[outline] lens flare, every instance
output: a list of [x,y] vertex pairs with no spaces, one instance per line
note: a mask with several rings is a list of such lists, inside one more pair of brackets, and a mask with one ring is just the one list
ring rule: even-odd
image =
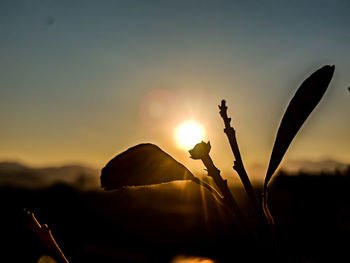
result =
[[193,121],[188,121],[181,124],[176,128],[175,133],[175,139],[178,146],[178,147],[183,149],[188,150],[194,147],[195,145],[203,140],[205,135],[204,128],[199,124]]

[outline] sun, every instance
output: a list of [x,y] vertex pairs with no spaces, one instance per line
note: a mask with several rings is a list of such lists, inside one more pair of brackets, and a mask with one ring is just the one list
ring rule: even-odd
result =
[[204,129],[201,125],[194,121],[187,121],[185,122],[180,124],[175,130],[175,140],[178,146],[179,147],[183,149],[188,150],[194,147],[197,143],[201,142],[204,138],[205,133]]

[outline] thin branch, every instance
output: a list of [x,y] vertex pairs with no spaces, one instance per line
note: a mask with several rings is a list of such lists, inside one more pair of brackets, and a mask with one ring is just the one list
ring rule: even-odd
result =
[[41,225],[38,221],[33,213],[25,209],[24,211],[27,213],[29,219],[28,226],[38,237],[49,251],[52,253],[57,261],[63,263],[69,263],[65,256],[59,247],[47,225]]
[[202,159],[203,163],[207,169],[208,173],[208,176],[212,177],[215,183],[218,187],[223,195],[223,200],[222,198],[223,203],[227,205],[232,209],[236,216],[239,223],[246,229],[247,229],[247,223],[249,222],[242,211],[241,210],[229,189],[227,184],[227,180],[223,179],[220,174],[220,170],[216,168],[210,156],[208,154],[206,157]]
[[[199,178],[195,177],[194,178],[193,182],[197,183],[201,186],[202,186],[209,191],[218,202],[218,204],[227,209],[233,217],[240,225],[242,225],[244,231],[247,231],[247,221],[242,221],[247,219],[244,218],[238,219],[239,216],[237,216],[237,210],[240,210],[237,204],[235,200],[234,199],[234,203],[236,203],[236,205],[232,205],[236,208],[233,208],[231,204],[224,199],[224,195],[223,197],[220,192],[210,185],[202,181]],[[252,233],[256,238],[256,233],[252,231]],[[243,215],[243,213],[242,212],[238,212],[238,213]],[[208,176],[212,176],[208,174]]]
[[[228,210],[235,220],[237,220],[237,215],[235,211],[233,211],[232,207],[231,207],[226,203],[224,202],[224,198],[215,188],[208,184],[200,180],[199,178],[195,177],[194,176],[194,180],[191,180],[196,183],[197,183],[201,186],[202,186],[210,192],[217,201],[219,205],[220,205]],[[244,226],[244,230],[246,227],[247,226]],[[241,224],[240,222],[239,224]]]
[[250,201],[261,220],[266,221],[264,214],[257,198],[256,197],[255,193],[244,166],[241,156],[236,137],[236,133],[234,129],[230,124],[231,120],[227,115],[227,110],[226,101],[222,100],[220,105],[218,106],[220,110],[220,114],[224,122],[225,126],[224,131],[226,134],[228,139],[235,159],[233,169],[236,171],[240,178]]
[[200,159],[203,163],[207,170],[208,176],[212,177],[214,181],[221,193],[223,197],[222,202],[232,210],[235,215],[238,222],[246,231],[247,229],[247,223],[249,222],[246,218],[244,214],[239,207],[236,201],[232,195],[229,189],[227,184],[227,180],[223,179],[220,174],[220,170],[216,168],[209,154],[211,146],[210,147],[210,142],[206,143],[202,142],[197,144],[193,149],[189,151],[191,159]]
[[[226,133],[228,139],[235,159],[233,168],[239,176],[242,182],[249,199],[258,217],[262,227],[264,231],[261,237],[264,245],[267,251],[271,251],[273,256],[277,258],[278,252],[278,245],[273,227],[273,219],[268,209],[266,202],[266,195],[263,195],[263,200],[262,205],[260,205],[246,171],[242,160],[237,141],[236,137],[236,133],[234,129],[230,124],[231,120],[227,115],[227,108],[225,100],[221,100],[221,105],[218,106],[220,110],[220,114],[224,122],[225,126],[224,132]],[[273,247],[269,247],[271,243]]]

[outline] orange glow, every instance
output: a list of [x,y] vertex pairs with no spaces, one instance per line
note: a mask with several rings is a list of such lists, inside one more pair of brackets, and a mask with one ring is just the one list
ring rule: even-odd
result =
[[189,256],[179,255],[180,256],[176,256],[171,262],[172,263],[214,263],[214,261],[208,258],[202,257],[194,257]]

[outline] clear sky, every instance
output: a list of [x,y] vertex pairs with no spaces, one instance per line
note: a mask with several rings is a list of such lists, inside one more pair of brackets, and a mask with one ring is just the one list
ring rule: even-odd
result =
[[231,168],[233,159],[223,129],[217,106],[222,98],[226,98],[244,159],[250,166],[256,163],[267,165],[275,135],[283,113],[291,97],[304,79],[317,69],[326,64],[336,64],[336,70],[331,85],[320,104],[305,124],[287,152],[286,159],[334,159],[350,163],[350,94],[347,89],[350,84],[350,0],[307,1],[69,1],[12,1],[1,0],[0,8],[0,160],[18,160],[33,165],[59,164],[76,162],[101,167],[117,153],[140,142],[153,142],[192,169],[202,166],[196,161],[190,160],[186,152],[177,148],[173,136],[176,126],[182,122],[191,119],[203,124],[206,129],[206,139],[211,141],[213,161],[223,170]]

